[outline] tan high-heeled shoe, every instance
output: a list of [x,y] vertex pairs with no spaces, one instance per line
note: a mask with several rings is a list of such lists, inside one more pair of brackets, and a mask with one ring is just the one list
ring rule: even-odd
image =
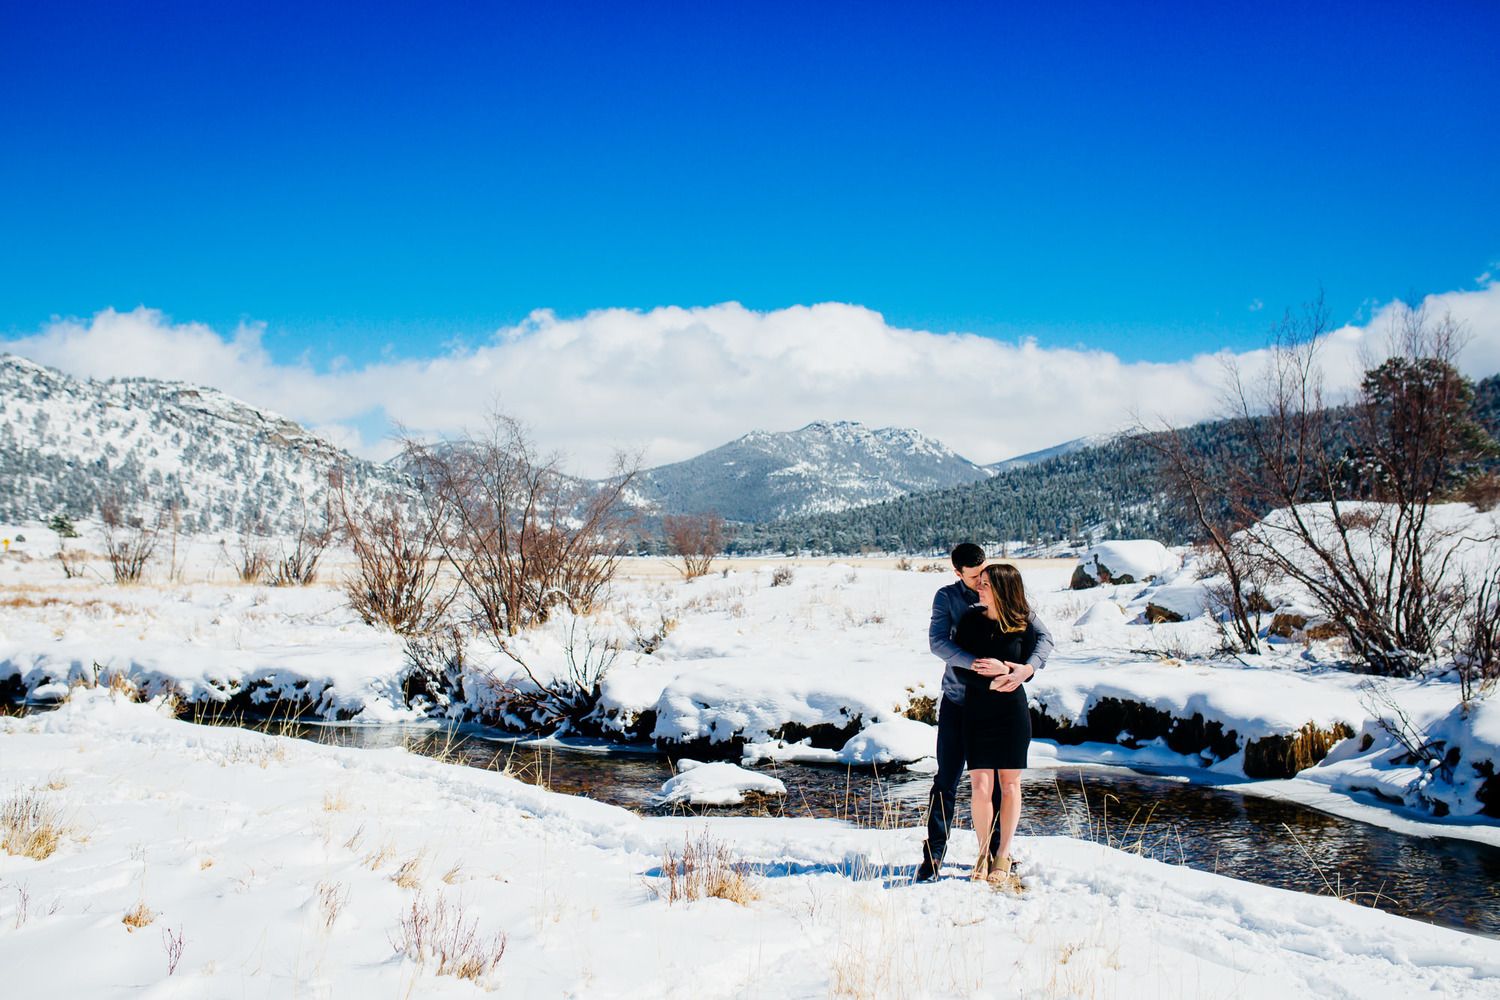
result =
[[970,874],[970,879],[976,881],[985,881],[989,876],[991,860],[987,854],[981,854],[977,859],[973,868]]
[[1012,877],[1013,861],[1008,857],[998,857],[990,860],[986,877],[990,883],[1004,883]]

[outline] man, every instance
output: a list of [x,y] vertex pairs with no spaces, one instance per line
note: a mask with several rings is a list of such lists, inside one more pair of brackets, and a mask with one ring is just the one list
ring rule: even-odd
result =
[[[937,769],[929,799],[927,837],[915,881],[924,882],[934,879],[940,869],[955,812],[957,787],[965,766],[963,727],[964,684],[954,671],[964,669],[992,678],[1009,673],[1008,666],[994,659],[977,659],[952,642],[953,631],[965,613],[979,603],[977,589],[986,558],[982,547],[965,541],[952,550],[951,561],[958,580],[936,591],[928,637],[931,651],[945,662],[937,735]],[[1027,677],[1016,677],[1015,684],[1028,678],[1044,663],[1051,648],[1050,636],[1043,632],[1035,654],[1029,659]],[[998,826],[991,836],[990,855],[997,853],[1000,833]],[[1000,815],[1001,793],[998,782],[994,796],[995,815]]]

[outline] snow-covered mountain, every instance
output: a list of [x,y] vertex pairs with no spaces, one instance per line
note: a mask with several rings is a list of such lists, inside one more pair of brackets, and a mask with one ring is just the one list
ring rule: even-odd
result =
[[144,378],[81,380],[14,355],[0,354],[0,520],[17,521],[65,512],[76,518],[91,515],[105,499],[160,508],[176,503],[183,531],[295,531],[319,511],[330,471],[338,468],[349,491],[357,494],[405,489],[401,474],[347,454],[284,417],[248,405],[217,390],[185,383]]
[[644,501],[667,513],[716,511],[729,520],[756,521],[840,510],[875,503],[914,492],[981,480],[991,473],[914,430],[899,428],[870,429],[857,422],[819,422],[788,432],[755,431],[692,459],[647,470],[640,477],[639,493]]
[[983,466],[991,473],[998,473],[1031,465],[1061,455],[1067,454],[1087,448],[1092,448],[1107,444],[1114,440],[1118,435],[1107,433],[1102,433],[1079,438],[1045,449],[1025,454]]

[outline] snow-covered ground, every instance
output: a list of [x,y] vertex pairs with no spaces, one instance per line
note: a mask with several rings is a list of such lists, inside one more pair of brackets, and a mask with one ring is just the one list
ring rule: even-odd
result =
[[[643,818],[615,807],[552,793],[500,774],[447,765],[407,753],[333,748],[231,729],[197,727],[99,691],[81,691],[55,713],[0,721],[0,753],[9,797],[28,796],[65,829],[54,853],[40,860],[0,853],[0,952],[9,997],[474,996],[483,988],[511,997],[1007,997],[1011,996],[1270,997],[1500,996],[1500,943],[1335,900],[1265,888],[1060,837],[1025,838],[1020,849],[1020,889],[994,889],[956,877],[918,886],[908,880],[919,837],[916,830],[861,830],[830,820]],[[685,845],[742,866],[726,898],[669,901],[662,853]],[[952,853],[966,862],[974,849],[960,836]]]
[[[15,995],[115,996],[444,994],[475,989],[403,943],[402,919],[472,926],[478,943],[506,934],[505,955],[480,978],[514,996],[1188,996],[1500,995],[1500,944],[1342,903],[1260,887],[1056,837],[1023,838],[1020,893],[971,886],[961,878],[909,885],[919,830],[858,830],[835,821],[651,818],[397,751],[349,751],[188,724],[85,688],[53,714],[0,721],[0,795],[53,809],[68,832],[45,860],[0,853],[0,961],[19,972]],[[1058,639],[1051,663],[1027,688],[1049,720],[1094,731],[1107,711],[1131,705],[1133,730],[1078,744],[1036,741],[1033,766],[1087,761],[1168,768],[1176,775],[1291,799],[1420,835],[1437,833],[1500,844],[1500,824],[1481,813],[1482,763],[1500,761],[1500,711],[1490,698],[1459,710],[1457,685],[1446,677],[1376,684],[1340,668],[1333,641],[1281,639],[1260,657],[1209,657],[1221,643],[1190,564],[1149,582],[1067,591],[1071,561],[1022,568],[1035,605]],[[925,648],[931,593],[952,576],[846,563],[748,568],[686,582],[662,576],[658,562],[627,566],[605,609],[578,622],[561,615],[512,647],[540,675],[566,670],[568,642],[619,647],[596,722],[619,738],[653,738],[699,759],[730,758],[686,769],[662,800],[725,801],[745,791],[778,795],[762,774],[732,767],[739,759],[816,760],[930,769],[934,730],[926,723],[941,667]],[[168,578],[163,557],[146,585],[115,587],[96,558],[82,579],[64,580],[50,531],[0,525],[0,684],[60,698],[78,681],[123,674],[139,689],[210,701],[233,697],[299,699],[323,714],[376,721],[417,717],[401,695],[407,660],[400,640],[358,622],[337,589],[347,556],[330,552],[322,584],[295,589],[239,584],[232,569],[234,540],[196,539]],[[659,876],[663,845],[698,844],[705,830],[724,855],[748,864],[742,900],[666,901]],[[1308,728],[1353,732],[1317,764],[1279,781],[1245,781],[1251,747]],[[497,684],[519,668],[476,641],[454,712],[495,713]],[[1396,705],[1418,732],[1460,752],[1449,771],[1400,762],[1401,745],[1377,720]],[[1184,622],[1147,624],[1151,604],[1187,615]],[[140,903],[155,917],[134,932],[121,919]],[[949,859],[966,864],[974,847],[960,834]],[[1143,729],[1153,718],[1185,723],[1160,736]]]
[[[1484,697],[1463,708],[1454,679],[1376,680],[1341,668],[1338,640],[1278,639],[1260,656],[1213,656],[1223,641],[1192,561],[1149,582],[1068,590],[1074,563],[1056,559],[1022,565],[1030,595],[1058,641],[1052,660],[1028,686],[1031,702],[1057,728],[1063,757],[1183,768],[1205,781],[1275,777],[1258,790],[1398,826],[1500,843],[1500,824],[1481,812],[1500,790],[1482,791],[1487,773],[1500,764],[1500,701]],[[930,720],[941,668],[925,647],[932,592],[952,575],[838,563],[780,568],[763,562],[686,582],[661,576],[662,559],[628,562],[604,609],[577,622],[564,615],[511,644],[539,677],[566,673],[570,642],[577,659],[606,644],[618,647],[594,724],[621,739],[649,739],[693,758],[800,760],[862,764],[921,763],[935,745]],[[346,553],[329,551],[318,586],[284,588],[239,584],[233,568],[237,542],[198,537],[177,556],[178,579],[165,581],[167,553],[159,555],[153,582],[124,588],[105,581],[107,566],[95,558],[82,579],[64,580],[50,531],[34,525],[0,528],[11,543],[0,559],[0,685],[22,686],[35,697],[59,696],[79,680],[121,673],[147,692],[168,691],[194,702],[293,700],[326,717],[390,720],[416,717],[402,695],[408,659],[399,638],[362,624],[348,609],[338,584],[348,570]],[[467,672],[450,713],[498,719],[497,684],[521,675],[515,662],[476,639],[467,651]],[[1262,750],[1307,728],[1325,734],[1333,752],[1295,774]],[[1440,739],[1450,765],[1402,762],[1401,725],[1409,742]],[[1169,608],[1187,620],[1149,625],[1147,607]],[[100,548],[88,530],[74,545]]]

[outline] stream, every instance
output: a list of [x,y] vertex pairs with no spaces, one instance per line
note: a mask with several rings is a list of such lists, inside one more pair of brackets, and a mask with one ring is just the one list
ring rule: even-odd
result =
[[[1419,837],[1332,815],[1294,803],[1244,794],[1229,788],[1193,784],[1121,767],[1072,764],[1024,772],[1021,835],[1063,834],[1108,844],[1153,858],[1271,886],[1318,894],[1335,894],[1397,914],[1471,932],[1500,936],[1500,848],[1455,838]],[[471,766],[499,770],[559,792],[588,797],[649,815],[663,813],[653,798],[674,772],[669,758],[653,750],[518,740],[482,726],[383,725],[278,721],[245,725],[327,744],[364,748],[405,745],[413,751]],[[699,814],[838,818],[861,826],[920,825],[932,777],[926,774],[790,764],[756,766],[784,781],[788,795],[735,807],[693,808]],[[960,786],[960,840],[968,836],[967,783]]]

